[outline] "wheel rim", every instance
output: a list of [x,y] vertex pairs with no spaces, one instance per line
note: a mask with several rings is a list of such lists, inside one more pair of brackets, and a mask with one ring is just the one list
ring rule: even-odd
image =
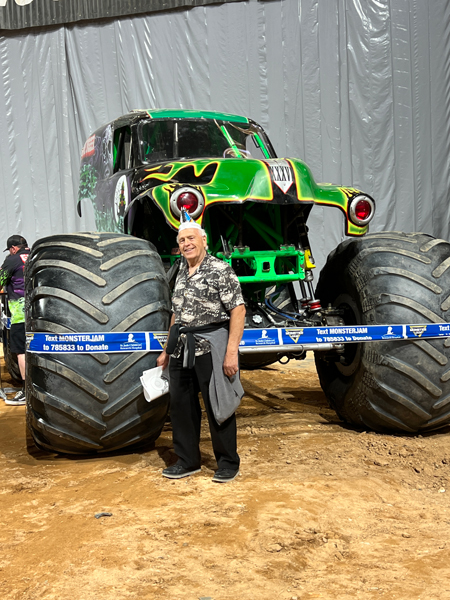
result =
[[[345,376],[352,376],[356,371],[360,362],[361,356],[361,343],[349,343],[344,345],[344,354],[341,355],[341,360],[335,363],[337,370]],[[347,294],[343,294],[338,297],[334,304],[337,308],[343,311],[343,319],[346,326],[361,324],[361,318],[359,309],[352,297]]]

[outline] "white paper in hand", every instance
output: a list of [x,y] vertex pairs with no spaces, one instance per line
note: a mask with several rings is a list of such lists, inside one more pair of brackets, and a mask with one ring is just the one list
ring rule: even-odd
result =
[[156,367],[143,372],[140,378],[146,400],[149,402],[169,392],[169,382],[167,376],[163,371],[162,367]]

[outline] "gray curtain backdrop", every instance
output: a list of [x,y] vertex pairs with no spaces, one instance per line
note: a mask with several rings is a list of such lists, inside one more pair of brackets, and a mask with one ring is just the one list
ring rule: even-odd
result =
[[[377,213],[370,230],[423,231],[449,240],[450,118],[450,3],[442,0],[253,0],[112,20],[1,33],[0,38],[0,98],[3,104],[0,114],[0,243],[13,233],[22,233],[30,242],[53,233],[90,230],[95,226],[91,213],[85,211],[81,219],[76,213],[79,159],[84,141],[97,127],[135,108],[185,108],[208,109],[245,114],[265,127],[280,157],[299,157],[308,163],[317,181],[353,185],[371,194],[377,202]],[[336,208],[314,208],[309,222],[314,255],[320,267],[329,251],[344,238],[343,216]]]

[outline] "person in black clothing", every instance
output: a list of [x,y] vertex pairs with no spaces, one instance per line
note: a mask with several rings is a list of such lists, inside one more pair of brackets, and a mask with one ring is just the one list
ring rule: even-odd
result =
[[[201,390],[208,419],[213,448],[218,467],[212,480],[221,483],[232,481],[239,473],[240,460],[237,451],[235,409],[232,405],[222,418],[218,418],[212,403],[210,383],[214,371],[214,387],[228,390],[230,384],[223,386],[220,380],[228,377],[233,386],[239,377],[238,350],[244,327],[245,305],[238,279],[229,264],[207,253],[206,234],[196,222],[181,223],[177,239],[183,259],[177,277],[172,299],[173,316],[167,345],[157,360],[157,365],[170,368],[170,410],[173,433],[174,450],[178,458],[177,463],[164,469],[163,476],[172,479],[179,479],[200,471],[201,458],[199,449],[201,413],[198,394]],[[219,342],[222,355],[215,371],[214,357],[220,354],[214,350],[212,338],[204,339],[203,334],[206,328],[226,332]],[[229,398],[228,394],[239,402],[244,390],[239,382],[235,390],[231,390],[218,398],[222,410]],[[186,329],[195,330],[193,344],[189,352],[189,333],[182,333]],[[171,339],[175,347],[171,348]]]
[[[24,267],[30,252],[25,238],[19,235],[14,235],[8,238],[5,250],[9,252],[0,270],[0,286],[6,286],[8,305],[11,314],[10,347],[11,352],[17,354],[17,358],[21,376],[23,381],[25,380],[25,325],[24,302],[25,291],[24,280]],[[25,405],[25,394],[23,389],[17,393],[13,399],[6,399],[5,403],[11,405]]]

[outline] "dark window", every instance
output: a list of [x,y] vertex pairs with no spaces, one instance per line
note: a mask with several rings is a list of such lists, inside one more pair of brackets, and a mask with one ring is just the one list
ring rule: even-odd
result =
[[259,133],[260,139],[264,135],[261,130],[256,130],[253,126],[212,120],[173,119],[169,120],[155,120],[142,123],[139,130],[139,135],[141,147],[141,160],[145,164],[175,159],[192,158],[220,158],[224,157],[237,158],[264,158],[264,153],[253,133]]
[[114,135],[114,173],[123,170],[129,169],[133,167],[132,150],[131,130],[129,126],[115,130]]

